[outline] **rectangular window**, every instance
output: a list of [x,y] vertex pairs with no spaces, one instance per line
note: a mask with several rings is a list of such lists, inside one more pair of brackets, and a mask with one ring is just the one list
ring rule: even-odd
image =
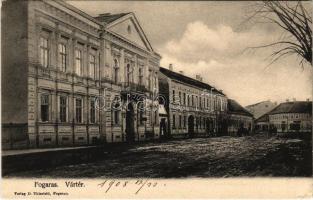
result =
[[194,95],[192,95],[191,103],[193,107],[194,105]]
[[203,97],[203,108],[205,108],[205,97]]
[[41,97],[41,120],[42,122],[46,122],[49,121],[49,95],[47,94],[42,94]]
[[143,72],[142,68],[139,68],[139,85],[143,85]]
[[182,117],[183,116],[179,115],[179,128],[182,128]]
[[186,105],[186,93],[183,93],[183,105]]
[[89,73],[91,78],[95,79],[96,77],[95,78],[95,74],[96,68],[95,70],[96,66],[96,57],[93,55],[89,55]]
[[90,101],[90,123],[96,123],[96,111],[95,98],[91,98]]
[[190,96],[188,94],[188,98],[187,100],[188,102],[187,103],[189,107],[190,105]]
[[154,88],[157,89],[157,85],[158,77],[157,73],[155,73],[154,80]]
[[59,67],[61,71],[66,72],[67,65],[67,61],[66,46],[63,44],[59,44],[58,48],[60,59],[59,63]]
[[40,38],[40,64],[44,67],[48,67],[49,63],[49,52],[48,43],[48,39],[41,37]]
[[60,122],[66,122],[67,120],[67,97],[63,96],[60,96],[60,117],[59,115],[60,119]]
[[82,99],[76,99],[75,101],[76,105],[75,103],[76,107],[75,109],[76,113],[76,121],[77,123],[81,123],[82,121]]
[[119,68],[114,68],[114,83],[117,84],[118,82],[118,78]]
[[119,124],[119,112],[120,111],[116,110],[114,112],[114,124],[117,125]]
[[151,70],[149,70],[148,83],[148,87],[150,91],[152,86],[151,84],[152,76],[151,78],[152,74]]
[[173,103],[175,103],[175,90],[172,91],[173,99]]
[[176,122],[175,115],[173,115],[173,129],[176,129]]
[[141,110],[139,112],[139,121],[140,125],[143,125],[144,123],[143,119],[144,115],[143,117],[144,113],[144,112],[145,111]]
[[181,106],[181,101],[182,103],[181,98],[181,92],[179,92],[179,102]]
[[80,50],[75,50],[75,71],[77,75],[82,75],[82,51]]
[[203,98],[199,97],[199,107],[202,108],[202,99]]

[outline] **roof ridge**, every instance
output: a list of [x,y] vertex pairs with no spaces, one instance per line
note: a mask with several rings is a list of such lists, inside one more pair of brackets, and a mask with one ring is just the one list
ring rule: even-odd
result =
[[[200,81],[189,76],[187,76],[183,74],[170,70],[164,67],[160,67],[160,72],[164,71],[168,73],[171,73],[175,75],[181,76],[197,83],[203,86],[201,87],[205,89],[208,89],[204,87],[204,85],[210,88],[210,89],[213,88],[213,92],[214,91],[226,96],[225,94],[221,92],[216,88],[207,83],[203,82]],[[200,87],[202,86],[197,86]]]

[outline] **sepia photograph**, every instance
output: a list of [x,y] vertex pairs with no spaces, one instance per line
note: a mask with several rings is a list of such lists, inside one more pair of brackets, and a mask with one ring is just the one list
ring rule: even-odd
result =
[[[193,179],[203,181],[201,189],[214,185],[211,180],[227,181],[257,178],[270,180],[299,178],[312,181],[312,95],[313,90],[312,61],[312,2],[308,1],[133,1],[2,0],[1,5],[1,170],[2,181],[28,181],[23,185],[33,187],[37,191],[11,190],[5,194],[15,198],[69,198],[72,190],[60,192],[60,183],[52,181],[62,179],[65,188],[85,188],[88,180],[99,180],[95,185],[106,189],[105,193],[116,188],[127,188],[127,184],[133,184],[136,194],[145,189],[158,188],[161,193],[170,185],[168,181],[175,181],[190,187]],[[309,191],[301,197],[312,196],[312,182]]]

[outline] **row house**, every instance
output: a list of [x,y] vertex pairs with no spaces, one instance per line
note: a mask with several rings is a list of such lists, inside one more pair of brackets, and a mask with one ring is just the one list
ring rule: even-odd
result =
[[184,75],[182,72],[178,73],[173,71],[172,67],[171,65],[169,70],[160,66],[159,81],[160,94],[159,97],[159,102],[166,112],[166,117],[163,112],[160,121],[160,134],[167,139],[168,137],[175,138],[184,137],[205,136],[214,135],[221,132],[220,121],[222,117],[226,114],[227,108],[227,98],[225,94],[211,86],[203,82],[199,76],[195,79]]
[[145,140],[159,138],[158,107],[158,76],[160,56],[153,49],[133,13],[109,14],[108,13],[93,17],[85,13],[65,2],[45,0],[37,1],[18,1],[4,1],[2,8],[2,111],[2,143],[4,148],[10,148],[60,146],[69,146],[95,144],[102,142],[120,142]]
[[267,113],[268,117],[268,121],[269,129],[275,129],[275,132],[280,133],[295,133],[304,132],[311,133],[312,129],[312,102],[308,100],[309,101],[299,101],[285,102],[280,104],[271,111]]
[[228,99],[227,123],[226,125],[228,130],[227,131],[227,135],[233,136],[237,136],[243,134],[251,134],[253,131],[254,123],[254,119],[253,114],[249,112],[246,108],[242,107],[238,102],[232,99]]

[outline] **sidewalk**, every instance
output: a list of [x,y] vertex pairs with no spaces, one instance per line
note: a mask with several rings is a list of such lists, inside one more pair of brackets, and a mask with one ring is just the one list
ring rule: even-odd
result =
[[50,148],[34,149],[30,149],[12,150],[2,150],[2,157],[5,156],[11,156],[27,154],[38,153],[48,152],[63,151],[69,150],[84,149],[98,147],[96,146],[81,146],[77,147],[68,147]]

